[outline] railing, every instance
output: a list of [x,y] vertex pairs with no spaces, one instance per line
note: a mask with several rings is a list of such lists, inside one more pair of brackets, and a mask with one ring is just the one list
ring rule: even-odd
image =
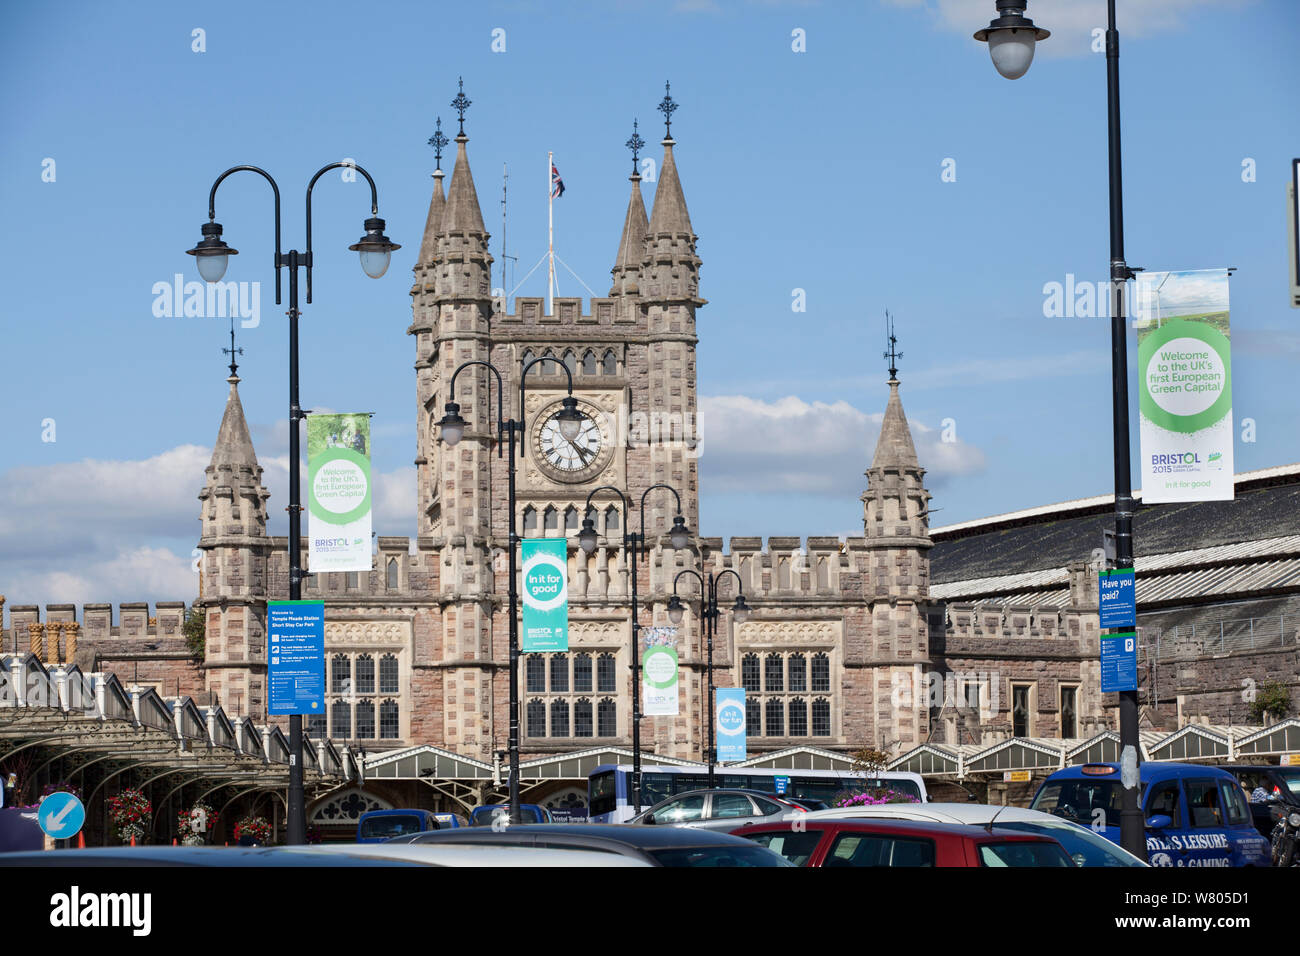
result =
[[1295,645],[1300,639],[1296,617],[1292,616],[1289,631],[1286,615],[1178,625],[1171,629],[1150,634],[1154,628],[1139,628],[1140,654],[1152,660],[1184,660]]

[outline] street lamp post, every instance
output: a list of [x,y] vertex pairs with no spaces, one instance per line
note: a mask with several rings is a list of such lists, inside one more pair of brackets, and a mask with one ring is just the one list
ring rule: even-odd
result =
[[[242,164],[224,171],[212,185],[209,197],[208,221],[201,226],[201,241],[187,253],[195,256],[199,273],[208,283],[220,282],[226,271],[230,256],[238,253],[221,240],[222,226],[215,221],[215,196],[220,183],[237,171],[257,172],[271,184],[274,200],[274,220],[276,304],[281,304],[281,267],[289,269],[289,489],[289,535],[288,548],[290,600],[301,599],[300,537],[301,529],[299,441],[298,423],[306,416],[299,403],[298,358],[298,327],[299,311],[298,269],[306,267],[307,303],[312,303],[312,243],[311,212],[312,188],[324,173],[340,167],[360,171],[371,187],[371,217],[364,221],[365,235],[348,249],[358,252],[363,271],[372,278],[382,278],[390,264],[392,252],[400,248],[383,234],[385,223],[378,215],[377,189],[369,172],[351,162],[335,162],[321,168],[311,179],[306,189],[306,252],[281,253],[280,195],[277,183],[264,169]],[[303,761],[302,716],[290,715],[290,767],[287,807],[287,843],[298,846],[306,842],[305,805],[302,770]]]
[[[640,534],[631,531],[628,515],[631,506],[625,494],[612,486],[601,486],[592,490],[588,495],[585,513],[590,514],[594,496],[598,491],[607,490],[619,495],[623,505],[623,544],[628,554],[631,586],[631,649],[633,676],[632,693],[633,776],[631,797],[636,813],[640,813],[641,749],[640,738],[641,704],[637,564],[638,551],[646,546],[645,503],[650,492],[660,488],[670,491],[676,500],[678,510],[669,533],[670,543],[675,550],[681,550],[689,546],[690,532],[683,517],[680,495],[670,485],[659,483],[646,488],[641,497]],[[597,538],[592,517],[584,517],[582,529],[578,536],[579,545],[586,555],[593,554],[597,545]]]
[[[1139,271],[1126,264],[1124,249],[1119,78],[1119,44],[1115,0],[1107,0],[1108,21],[1105,36],[1107,73],[1111,310],[1112,391],[1116,539],[1114,568],[1133,568],[1132,501],[1125,296],[1126,284]],[[1122,797],[1120,817],[1121,845],[1145,860],[1144,822],[1138,804],[1139,771],[1138,698],[1136,689],[1119,692]],[[1024,74],[1032,60],[1035,42],[1050,35],[1023,16],[1027,0],[997,0],[998,18],[974,37],[987,42],[996,67],[1003,76],[1013,80]]]
[[[456,368],[451,377],[444,417],[437,423],[443,440],[453,449],[464,435],[467,424],[460,414],[460,406],[454,401],[456,377],[467,367],[482,366],[490,370],[498,381],[498,418],[497,427],[498,457],[502,454],[501,437],[508,435],[509,583],[508,587],[509,613],[509,818],[512,825],[521,822],[519,806],[519,768],[520,746],[519,709],[517,546],[516,519],[516,435],[521,447],[525,439],[524,402],[527,372],[541,362],[556,362],[552,357],[540,357],[523,362],[519,379],[519,419],[505,419],[503,411],[503,386],[501,374],[491,363],[483,360],[466,361]],[[578,437],[584,418],[573,395],[573,373],[562,363],[557,363],[563,369],[567,378],[567,394],[556,417],[561,437],[570,442]]]
[[685,611],[685,606],[677,595],[677,583],[683,575],[692,575],[701,583],[701,616],[704,620],[707,651],[707,700],[708,716],[707,732],[708,788],[713,789],[715,782],[716,749],[715,744],[715,712],[713,672],[713,643],[720,614],[717,598],[718,582],[723,576],[730,574],[736,578],[738,590],[737,597],[732,608],[733,617],[736,623],[744,623],[749,617],[750,611],[743,594],[743,582],[738,573],[731,568],[706,576],[692,569],[684,569],[674,577],[673,593],[667,608],[670,621],[674,624],[680,624]]

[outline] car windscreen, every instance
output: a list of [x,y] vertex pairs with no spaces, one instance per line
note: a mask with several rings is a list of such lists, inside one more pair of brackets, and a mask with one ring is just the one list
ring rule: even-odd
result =
[[823,831],[815,829],[800,831],[789,831],[739,834],[761,846],[766,847],[782,856],[796,866],[806,865],[820,841]]
[[998,820],[997,828],[1033,833],[1048,836],[1058,841],[1077,864],[1088,867],[1141,867],[1143,863],[1135,857],[1121,850],[1111,841],[1092,830],[1063,821],[1006,821]]
[[392,815],[371,817],[362,820],[359,826],[358,839],[384,839],[422,831],[421,819],[415,815]]
[[719,846],[667,847],[647,850],[662,867],[780,867],[793,865],[783,857],[760,846],[717,845]]
[[[470,826],[490,826],[495,818],[500,817],[504,819],[508,818],[509,810],[505,807],[478,807],[471,813]],[[544,822],[536,809],[524,806],[520,806],[520,823],[539,823]]]
[[1050,813],[1087,826],[1099,825],[1118,828],[1120,819],[1121,783],[1117,780],[1090,779],[1065,779],[1047,782],[1031,804],[1031,809]]
[[1300,797],[1300,768],[1292,768],[1288,767],[1275,769],[1273,772],[1282,778],[1291,794],[1296,797]]
[[988,867],[1071,867],[1075,864],[1058,844],[1045,842],[999,842],[979,844],[980,865]]

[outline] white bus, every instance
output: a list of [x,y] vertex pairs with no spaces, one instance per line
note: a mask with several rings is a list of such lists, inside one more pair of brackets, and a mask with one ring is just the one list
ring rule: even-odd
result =
[[[784,769],[719,766],[714,771],[715,788],[742,788],[777,793],[777,777],[787,778],[785,796],[819,800],[830,803],[835,796],[846,791],[888,789],[911,796],[919,802],[930,801],[920,774],[905,772],[855,773],[845,770]],[[608,765],[597,766],[588,777],[588,820],[593,823],[620,823],[631,819],[637,813],[631,799],[632,765]],[[703,768],[650,765],[642,765],[640,809],[646,809],[671,796],[708,787],[707,770]]]

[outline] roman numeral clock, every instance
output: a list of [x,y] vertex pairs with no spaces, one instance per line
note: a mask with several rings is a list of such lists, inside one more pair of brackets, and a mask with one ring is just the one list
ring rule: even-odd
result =
[[[541,484],[554,483],[564,486],[587,485],[600,478],[613,463],[615,447],[614,431],[611,426],[614,410],[605,411],[600,405],[613,404],[612,397],[607,394],[599,397],[597,403],[578,396],[578,408],[585,418],[578,435],[571,442],[562,435],[557,417],[561,409],[559,396],[542,398],[533,414],[529,458],[536,470],[528,477],[541,480]],[[566,486],[566,495],[575,493],[578,489]]]

